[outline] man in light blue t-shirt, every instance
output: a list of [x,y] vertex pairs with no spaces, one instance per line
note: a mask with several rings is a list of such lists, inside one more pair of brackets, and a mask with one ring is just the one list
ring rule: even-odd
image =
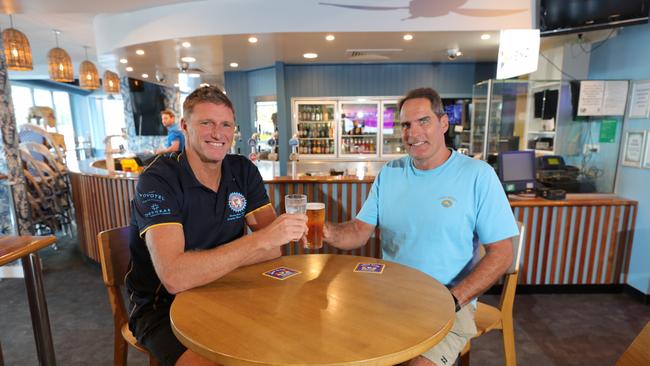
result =
[[[474,320],[475,299],[492,285],[510,266],[512,259],[511,238],[519,233],[507,198],[493,169],[485,162],[472,159],[445,147],[444,134],[448,128],[448,121],[439,94],[429,87],[410,91],[399,103],[402,137],[408,156],[390,162],[384,166],[375,180],[368,197],[356,219],[342,224],[326,223],[324,233],[326,242],[338,248],[347,250],[364,246],[377,225],[380,229],[383,259],[397,262],[423,271],[449,287],[456,305],[456,320],[453,328],[440,343],[420,356],[409,361],[409,366],[430,365],[452,365],[467,342],[476,332]],[[485,244],[486,254],[481,260],[477,260],[478,241]]]
[[179,153],[183,151],[184,147],[185,138],[182,131],[181,131],[176,123],[175,119],[175,115],[173,111],[169,109],[166,109],[161,112],[161,117],[163,126],[167,129],[168,133],[165,142],[164,147],[159,149],[155,150],[155,154],[163,154],[173,152]]

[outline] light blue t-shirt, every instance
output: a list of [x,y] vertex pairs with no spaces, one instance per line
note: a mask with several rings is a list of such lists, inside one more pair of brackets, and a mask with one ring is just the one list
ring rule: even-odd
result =
[[173,125],[167,128],[168,132],[165,147],[170,147],[172,144],[174,140],[179,140],[179,148],[178,152],[182,152],[184,148],[184,136],[176,124]]
[[373,185],[369,196],[358,215],[357,219],[380,228],[383,259],[397,262],[415,268],[428,274],[444,284],[453,285],[464,277],[473,267],[478,260],[477,254],[478,242],[489,244],[517,235],[518,229],[508,200],[494,170],[487,163],[453,152],[446,162],[432,170],[420,170],[415,168],[409,156],[389,162],[382,168]]

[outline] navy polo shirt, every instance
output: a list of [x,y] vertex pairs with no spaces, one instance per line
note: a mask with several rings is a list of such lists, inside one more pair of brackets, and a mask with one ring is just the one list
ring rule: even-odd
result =
[[160,225],[182,225],[185,239],[185,251],[210,249],[232,241],[242,236],[245,228],[245,215],[269,203],[269,199],[264,187],[262,178],[256,166],[246,158],[238,155],[227,155],[222,162],[220,184],[217,192],[212,191],[197,180],[188,162],[185,152],[160,155],[139,176],[135,196],[131,203],[132,213],[130,242],[131,266],[125,280],[130,299],[130,318],[135,318],[148,311],[155,310],[158,306],[167,304],[167,309],[174,297],[166,291],[155,271],[144,239],[144,233],[150,228]]

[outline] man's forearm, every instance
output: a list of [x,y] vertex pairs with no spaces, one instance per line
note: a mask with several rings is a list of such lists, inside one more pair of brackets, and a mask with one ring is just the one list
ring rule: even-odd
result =
[[503,275],[512,262],[512,252],[510,239],[496,243],[490,245],[499,246],[488,250],[486,254],[472,271],[457,285],[450,290],[458,300],[459,304],[464,305],[485,292]]
[[358,220],[354,220],[341,223],[337,223],[327,222],[325,225],[325,236],[324,240],[329,244],[337,248],[344,250],[351,250],[363,246],[368,240],[374,230],[374,226],[362,222]]

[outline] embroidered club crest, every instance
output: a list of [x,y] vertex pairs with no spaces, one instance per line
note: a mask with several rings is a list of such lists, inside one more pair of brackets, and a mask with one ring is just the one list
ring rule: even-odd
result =
[[228,200],[228,204],[231,210],[238,213],[243,211],[246,207],[246,199],[241,193],[237,192],[233,192],[229,195]]

